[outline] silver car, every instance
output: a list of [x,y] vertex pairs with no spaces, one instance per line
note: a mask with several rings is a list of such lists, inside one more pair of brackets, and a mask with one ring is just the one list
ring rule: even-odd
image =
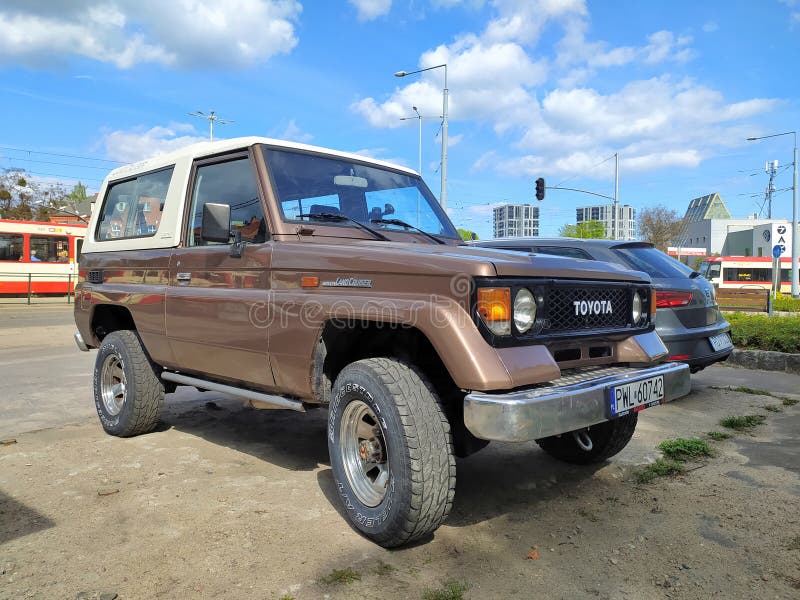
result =
[[473,242],[477,246],[533,253],[554,255],[616,263],[631,269],[649,274],[657,294],[656,331],[669,349],[669,359],[689,364],[692,372],[696,372],[714,363],[726,360],[733,349],[730,334],[730,325],[719,311],[713,286],[697,272],[653,247],[648,242],[565,238],[504,238]]

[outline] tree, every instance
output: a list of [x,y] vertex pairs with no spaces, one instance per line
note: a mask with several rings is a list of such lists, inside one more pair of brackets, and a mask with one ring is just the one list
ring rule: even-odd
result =
[[605,225],[600,221],[596,220],[589,220],[574,225],[568,224],[561,227],[559,231],[559,236],[564,237],[588,239],[606,239]]
[[675,245],[680,239],[685,229],[684,221],[678,212],[663,205],[656,206],[638,210],[638,233],[641,240],[653,243],[656,248],[666,252],[669,245]]
[[462,239],[466,241],[475,240],[479,239],[476,233],[472,231],[461,228],[458,228],[457,230]]
[[[70,203],[73,195],[67,195],[64,186],[58,183],[42,185],[27,178],[23,170],[10,170],[0,175],[0,218],[22,220],[30,220],[34,218],[41,221],[47,221],[50,213],[55,209],[61,208]],[[76,199],[87,196],[85,186],[79,183],[75,187],[73,194]]]

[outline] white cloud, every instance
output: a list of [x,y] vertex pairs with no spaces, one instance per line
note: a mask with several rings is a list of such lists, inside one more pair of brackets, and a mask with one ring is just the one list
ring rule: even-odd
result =
[[157,126],[149,128],[140,127],[127,130],[118,130],[107,133],[103,138],[102,143],[109,158],[127,163],[134,162],[173,151],[194,143],[208,141],[207,137],[198,135],[193,126],[189,124],[171,123],[166,126]]
[[[665,30],[654,31],[638,45],[618,46],[589,38],[590,21],[584,0],[489,0],[495,14],[480,32],[462,34],[451,42],[427,51],[419,57],[419,69],[446,63],[449,71],[450,119],[488,122],[501,140],[496,148],[489,148],[473,162],[472,170],[494,169],[510,175],[534,175],[573,174],[586,171],[615,152],[619,152],[624,170],[637,172],[672,167],[694,167],[723,148],[742,144],[746,119],[766,112],[778,104],[773,98],[753,98],[731,103],[719,91],[688,78],[669,75],[665,71],[693,59],[692,37]],[[424,115],[440,115],[443,70],[434,68],[382,98],[366,97],[351,106],[374,127],[399,127],[412,106],[418,106]],[[602,91],[589,84],[600,69],[635,66],[636,72],[660,70],[658,75],[609,88],[610,79],[604,79]],[[552,49],[553,59],[537,47],[542,32],[554,28],[564,33]],[[464,2],[439,0],[437,6],[447,8]],[[592,176],[606,176],[602,169],[592,172]]]
[[710,21],[706,23],[702,26],[702,30],[707,33],[711,33],[715,32],[719,29],[719,25],[714,21]]
[[115,0],[80,0],[73,2],[29,2],[9,0],[0,9],[0,60],[36,66],[48,66],[74,55],[108,63],[124,69],[143,63],[156,63],[171,67],[225,66],[244,67],[265,61],[276,54],[289,52],[296,44],[294,26],[302,7],[296,0],[228,0],[222,4],[208,0]]
[[281,129],[276,130],[276,133],[272,133],[273,136],[279,139],[304,143],[308,143],[312,141],[314,137],[312,134],[302,131],[297,125],[295,119],[291,119],[284,129],[280,130]]
[[778,1],[787,6],[790,10],[790,21],[792,25],[800,23],[800,0],[780,0]]
[[350,4],[354,6],[357,10],[358,19],[361,21],[369,21],[388,14],[391,8],[392,0],[348,0]]

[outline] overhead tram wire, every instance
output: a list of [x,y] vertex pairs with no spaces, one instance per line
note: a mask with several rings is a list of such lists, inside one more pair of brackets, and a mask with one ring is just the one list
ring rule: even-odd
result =
[[76,155],[55,153],[15,147],[0,146],[0,150],[4,150],[32,154],[39,154],[51,156],[55,156],[65,158],[71,158],[85,160],[118,164],[127,164],[123,161],[119,161],[111,159],[106,159]]

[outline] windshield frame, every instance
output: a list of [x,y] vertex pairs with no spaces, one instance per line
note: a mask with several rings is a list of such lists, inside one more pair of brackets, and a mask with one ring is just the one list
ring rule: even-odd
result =
[[[412,171],[375,162],[366,157],[362,160],[356,157],[323,152],[315,149],[304,149],[263,143],[258,145],[260,149],[260,167],[265,175],[264,179],[270,183],[266,194],[270,201],[269,209],[272,214],[271,221],[276,234],[296,234],[300,228],[313,228],[316,234],[337,237],[369,237],[354,224],[346,221],[339,222],[287,217],[283,210],[282,199],[271,168],[270,152],[304,155],[362,166],[368,168],[395,174],[407,178],[412,187],[416,187],[423,202],[427,202],[429,209],[442,225],[443,230],[451,229],[449,233],[427,232],[445,241],[463,243],[458,231],[421,176]],[[423,236],[417,231],[380,227],[379,231],[389,234]],[[368,217],[364,224],[374,228]]]

